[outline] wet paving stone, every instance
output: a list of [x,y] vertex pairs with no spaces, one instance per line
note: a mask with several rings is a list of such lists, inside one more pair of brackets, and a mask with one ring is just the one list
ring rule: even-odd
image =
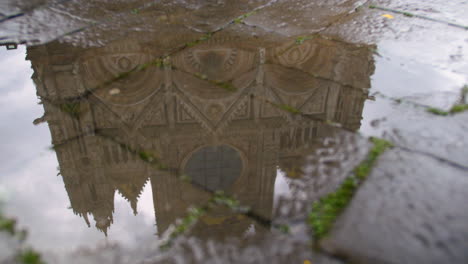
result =
[[416,106],[409,103],[403,103],[399,104],[384,99],[380,99],[380,107],[386,105],[388,110],[382,111],[379,117],[374,117],[374,127],[368,130],[370,134],[377,136],[384,137],[398,146],[406,148],[410,150],[431,155],[436,158],[440,158],[457,166],[461,166],[467,169],[468,159],[468,153],[467,149],[468,143],[466,136],[468,120],[468,113],[460,113],[447,116],[438,116],[429,112],[427,107]]
[[465,263],[468,257],[466,249],[468,245],[468,216],[466,208],[468,180],[468,170],[455,167],[428,156],[399,149],[394,149],[388,151],[380,157],[370,176],[359,190],[349,206],[337,221],[329,237],[324,239],[321,244],[327,251],[360,263]]

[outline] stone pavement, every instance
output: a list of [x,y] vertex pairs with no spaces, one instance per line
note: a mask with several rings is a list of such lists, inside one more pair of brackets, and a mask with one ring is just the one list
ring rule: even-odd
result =
[[[299,95],[312,85],[325,85],[341,96],[349,90],[344,103],[336,98],[337,108],[318,116],[312,108],[301,108],[299,96],[288,98],[280,116],[288,122],[257,124],[259,131],[278,126],[278,131],[308,126],[312,123],[319,130],[315,139],[296,147],[308,155],[305,159],[292,150],[279,151],[277,165],[288,175],[289,193],[278,196],[270,216],[269,208],[254,208],[252,222],[259,236],[225,241],[199,239],[196,228],[174,239],[174,244],[168,251],[160,252],[157,243],[149,242],[144,248],[130,249],[109,246],[76,253],[72,259],[58,252],[43,255],[49,263],[220,263],[383,263],[468,263],[468,166],[468,113],[461,113],[439,116],[429,112],[430,106],[447,110],[461,100],[463,84],[468,83],[468,30],[448,24],[468,25],[468,4],[462,2],[432,1],[350,0],[313,1],[295,0],[249,1],[148,1],[138,0],[116,3],[109,1],[71,1],[10,1],[0,5],[0,43],[21,43],[29,45],[28,56],[36,73],[34,77],[40,97],[47,99],[45,120],[58,114],[50,110],[62,103],[62,98],[45,97],[50,80],[42,77],[51,68],[72,87],[76,79],[77,68],[60,65],[62,60],[67,63],[79,61],[81,67],[93,65],[93,59],[104,53],[110,56],[121,49],[120,39],[134,40],[140,44],[139,49],[152,52],[152,60],[141,59],[138,65],[144,65],[159,57],[173,60],[176,83],[182,87],[189,82],[204,92],[203,97],[223,98],[226,93],[207,88],[206,80],[216,81],[217,72],[206,66],[207,77],[186,73],[193,68],[204,70],[203,60],[214,62],[208,51],[235,47],[238,53],[252,61],[251,69],[262,69],[255,72],[224,79],[238,86],[250,78],[255,79],[255,87],[270,86],[287,87]],[[313,202],[335,191],[366,157],[372,147],[369,135],[389,140],[394,146],[378,158],[367,179],[359,188],[348,206],[338,218],[328,236],[315,242],[312,230],[306,223]],[[148,131],[116,143],[134,147],[153,135]],[[102,92],[90,91],[105,102],[131,104],[123,97],[115,101],[106,87]],[[91,69],[83,82],[97,87],[108,81],[94,76]],[[87,93],[80,84],[66,91],[69,98],[80,98]],[[185,57],[200,56],[200,62],[189,64],[182,59],[192,47],[200,47],[197,52]],[[263,88],[255,88],[250,96],[263,100],[268,95]],[[88,136],[84,129],[68,133],[68,138]],[[140,76],[119,76],[130,83],[138,83]],[[118,109],[128,125],[133,116]],[[170,75],[168,67],[152,73]],[[239,199],[248,203],[250,192],[239,192],[246,196]],[[202,192],[196,188],[186,188],[190,194]],[[111,132],[104,137],[121,140]],[[90,99],[89,110],[98,104]],[[52,137],[56,140],[58,133],[51,128]],[[357,102],[368,98],[364,107]],[[421,17],[429,17],[440,21],[430,21]],[[136,45],[131,43],[124,48],[131,49]],[[143,88],[139,95],[148,96]],[[264,152],[277,151],[265,147]],[[197,106],[206,104],[202,98]],[[173,107],[168,99],[166,108]],[[11,257],[0,260],[9,263]],[[407,14],[396,13],[390,10],[398,10]],[[191,110],[188,117],[199,110]],[[175,180],[178,187],[183,181]],[[252,108],[257,108],[252,98]],[[132,130],[122,125],[122,130]]]
[[321,244],[327,251],[348,258],[354,263],[467,263],[468,253],[465,249],[468,247],[468,230],[465,225],[468,217],[466,206],[468,180],[466,168],[459,168],[430,156],[400,149],[393,149],[382,155],[365,184],[361,187],[350,205],[337,221],[329,238],[324,239]]

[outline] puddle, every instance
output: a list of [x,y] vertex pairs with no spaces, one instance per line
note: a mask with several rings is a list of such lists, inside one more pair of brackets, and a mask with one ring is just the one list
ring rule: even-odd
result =
[[[270,260],[276,264],[292,257],[302,262],[311,258],[322,259],[322,263],[337,263],[333,260],[310,250],[310,231],[305,223],[311,203],[333,191],[366,156],[371,144],[358,131],[366,135],[381,135],[372,124],[377,119],[382,120],[394,110],[389,98],[402,98],[419,104],[450,108],[467,78],[453,68],[439,68],[408,56],[401,47],[383,42],[376,44],[350,43],[338,38],[315,33],[348,16],[362,2],[356,1],[338,1],[340,6],[305,25],[292,22],[297,8],[304,7],[298,18],[306,16],[312,7],[299,2],[274,24],[269,23],[284,1],[251,1],[239,11],[224,1],[204,3],[194,1],[183,8],[178,1],[166,1],[162,8],[143,1],[134,1],[116,10],[100,10],[104,18],[91,27],[87,26],[93,18],[71,12],[75,1],[68,1],[53,8],[45,4],[18,20],[10,19],[0,29],[9,41],[32,43],[37,39],[41,44],[0,51],[0,102],[2,129],[0,170],[5,214],[17,217],[20,226],[29,230],[28,242],[52,263],[60,263],[67,254],[75,252],[80,260],[121,256],[122,263],[135,256],[140,261],[198,262]],[[48,17],[40,12],[51,12],[58,18],[37,32],[27,33],[35,27],[27,21]],[[283,241],[285,250],[274,248],[273,241]],[[64,27],[55,27],[64,18]],[[272,257],[280,251],[278,260]]]

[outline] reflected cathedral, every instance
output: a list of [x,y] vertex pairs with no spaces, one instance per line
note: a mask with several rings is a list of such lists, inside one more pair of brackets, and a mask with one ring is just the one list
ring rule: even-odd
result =
[[[194,35],[179,33],[169,39],[156,33],[152,36],[142,34],[111,41],[106,46],[82,48],[59,42],[28,48],[28,57],[34,70],[33,78],[46,113],[36,122],[47,121],[63,179],[74,213],[106,234],[113,222],[114,198],[116,191],[128,200],[136,215],[138,199],[145,184],[151,184],[158,233],[162,233],[178,218],[183,217],[190,206],[202,204],[208,200],[212,191],[223,190],[238,199],[241,204],[249,206],[255,214],[265,219],[272,219],[273,194],[277,169],[283,170],[288,177],[300,177],[300,169],[304,156],[310,153],[310,141],[330,133],[329,121],[337,123],[349,130],[357,130],[360,126],[363,107],[374,68],[371,47],[354,45],[317,36],[299,43],[294,39],[281,38],[265,41],[250,37],[241,37],[233,32],[220,33],[192,47],[188,46],[166,56],[163,63],[158,59],[172,48],[183,43]],[[245,216],[220,208],[201,218],[192,232],[202,237],[244,233],[253,221]],[[180,179],[182,174],[189,177],[190,181]],[[148,161],[157,160],[157,167]]]

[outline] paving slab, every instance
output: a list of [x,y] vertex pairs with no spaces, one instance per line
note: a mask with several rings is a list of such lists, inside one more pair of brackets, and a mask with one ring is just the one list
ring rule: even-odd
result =
[[468,196],[466,190],[468,186],[468,170],[459,169],[448,164],[427,156],[398,149],[393,149],[383,154],[367,180],[358,191],[351,203],[337,221],[329,237],[322,241],[321,245],[327,251],[360,263],[468,263],[468,212],[467,208]]
[[367,119],[362,123],[372,123],[372,125],[361,128],[365,134],[382,137],[392,142],[396,145],[416,151],[432,155],[466,168],[468,165],[468,140],[466,136],[466,132],[468,128],[468,112],[461,113],[448,116],[438,116],[428,112],[426,108],[403,102],[399,104],[387,99],[377,98],[377,102],[368,102],[364,111],[364,116],[368,115]]

